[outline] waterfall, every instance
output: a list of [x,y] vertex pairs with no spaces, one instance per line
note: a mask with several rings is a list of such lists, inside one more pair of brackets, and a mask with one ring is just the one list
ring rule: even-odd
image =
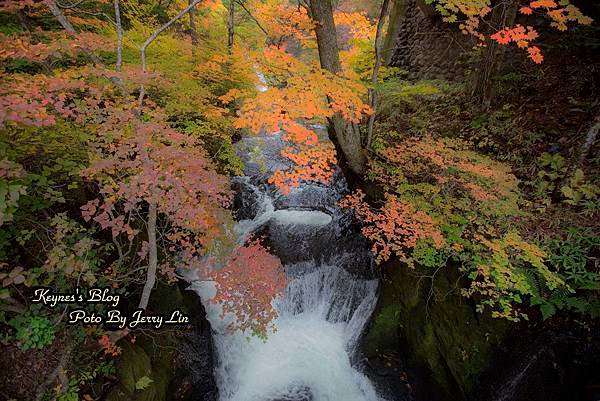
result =
[[[265,340],[238,332],[232,334],[224,332],[225,324],[220,318],[220,307],[207,303],[208,317],[215,330],[215,344],[218,354],[217,383],[222,401],[302,401],[306,400],[323,401],[379,401],[376,392],[366,377],[351,365],[352,354],[356,349],[356,342],[374,307],[377,283],[373,280],[354,280],[344,269],[334,265],[318,265],[313,262],[305,262],[285,267],[286,271],[309,270],[291,278],[285,292],[275,303],[279,315],[274,324],[276,331],[269,334]],[[195,284],[196,291],[206,300],[214,294],[214,287],[207,282]]]
[[[266,225],[274,238],[279,239],[278,248],[303,248],[306,260],[286,264],[284,268],[288,279],[286,291],[273,302],[279,316],[273,323],[276,330],[264,339],[240,332],[229,333],[226,328],[232,316],[222,319],[220,305],[209,303],[216,290],[213,282],[195,281],[191,287],[201,296],[214,332],[214,339],[218,360],[215,374],[221,401],[380,401],[370,381],[352,364],[356,352],[359,338],[375,306],[378,281],[350,270],[364,269],[368,273],[371,265],[360,264],[368,260],[365,247],[355,247],[356,243],[349,240],[357,234],[342,235],[343,215],[339,210],[332,215],[320,210],[276,209],[272,198],[244,180],[248,195],[254,196],[256,212],[255,218],[239,221],[235,231],[242,238]],[[286,235],[295,234],[305,240],[304,247],[296,241],[290,242]],[[313,246],[322,238],[330,238],[326,247]],[[308,186],[294,191],[311,190]],[[303,198],[318,199],[314,195]]]
[[[262,339],[247,332],[231,332],[225,329],[234,316],[222,317],[220,305],[209,302],[216,290],[214,283],[197,279],[190,287],[200,295],[212,327],[217,361],[215,374],[221,401],[382,401],[372,384],[357,365],[359,338],[376,305],[378,282],[375,277],[368,245],[352,225],[348,214],[336,205],[348,188],[339,170],[331,186],[304,184],[284,197],[268,184],[266,178],[275,170],[290,168],[290,162],[280,156],[280,151],[285,145],[280,132],[256,137],[244,138],[236,145],[239,156],[244,160],[246,176],[234,179],[239,220],[234,229],[239,244],[243,244],[253,234],[258,232],[267,237],[272,252],[281,259],[288,279],[286,290],[272,303],[279,316],[273,322],[275,330]],[[318,130],[324,136],[324,127],[314,126]]]

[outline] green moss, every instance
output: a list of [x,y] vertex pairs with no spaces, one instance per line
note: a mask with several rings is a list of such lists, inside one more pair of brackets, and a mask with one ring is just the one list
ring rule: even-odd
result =
[[[134,345],[125,339],[118,344],[123,350],[116,364],[119,383],[108,396],[107,401],[165,401],[168,397],[168,388],[174,374],[173,363],[176,353],[176,338],[171,334],[160,334],[151,338],[144,335],[139,335]],[[177,286],[169,286],[160,283],[152,293],[150,305],[153,312],[168,315],[176,308],[187,314],[196,313],[194,305],[188,301],[190,297],[185,297]],[[135,385],[144,375],[153,381],[143,390],[135,390]]]
[[398,345],[398,338],[397,333],[400,323],[400,306],[395,304],[390,304],[382,308],[373,321],[372,326],[369,332],[369,337],[365,345],[367,354],[376,355],[380,349],[390,349]]
[[[166,400],[169,377],[168,368],[161,363],[155,363],[141,345],[133,345],[128,341],[121,341],[119,344],[123,351],[117,362],[117,373],[119,380],[119,385],[113,389],[107,398],[107,401],[162,401]],[[142,377],[148,377],[153,381],[143,390],[136,390],[136,384]]]
[[164,314],[170,314],[175,309],[185,309],[184,300],[184,296],[180,290],[176,285],[170,286],[159,282],[155,289],[153,291],[150,300],[150,307],[154,312]]
[[364,352],[371,357],[377,357],[389,352],[399,352],[405,359],[407,365],[425,376],[437,399],[465,400],[471,390],[476,376],[488,365],[494,348],[500,341],[508,325],[506,321],[489,318],[476,314],[474,307],[453,291],[459,278],[450,273],[457,270],[448,268],[437,274],[434,284],[434,292],[430,293],[431,279],[418,277],[425,274],[397,264],[387,268],[391,276],[383,281],[380,305],[364,341]]

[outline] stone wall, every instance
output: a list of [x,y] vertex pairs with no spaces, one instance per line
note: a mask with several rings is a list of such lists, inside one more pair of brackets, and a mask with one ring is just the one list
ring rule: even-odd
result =
[[393,7],[402,7],[406,11],[402,13],[391,13],[390,25],[394,24],[397,35],[389,64],[409,71],[409,79],[435,79],[458,80],[466,75],[467,64],[474,42],[469,36],[463,34],[455,27],[443,22],[433,9],[418,0],[395,0]]

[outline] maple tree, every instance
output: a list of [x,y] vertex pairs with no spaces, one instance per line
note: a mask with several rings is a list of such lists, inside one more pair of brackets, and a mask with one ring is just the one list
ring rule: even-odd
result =
[[[183,264],[199,257],[218,226],[222,208],[228,206],[229,194],[225,178],[216,174],[213,166],[195,140],[158,123],[159,116],[155,115],[152,123],[138,121],[133,113],[118,116],[115,126],[103,125],[104,134],[112,139],[100,143],[98,151],[102,157],[81,173],[88,177],[97,179],[100,185],[101,199],[92,200],[82,207],[83,215],[86,220],[93,219],[104,229],[110,229],[115,240],[123,234],[130,242],[138,231],[132,225],[135,220],[134,216],[140,217],[147,207],[147,217],[141,217],[145,221],[147,241],[138,254],[142,260],[148,258],[148,281],[140,303],[141,308],[146,308],[158,264],[158,219],[163,215],[170,225],[159,235],[165,243],[160,248],[180,255]],[[172,262],[165,260],[160,267],[166,272],[174,269]],[[123,124],[130,124],[129,130],[123,130]]]
[[364,193],[358,192],[343,199],[340,204],[343,207],[352,209],[356,215],[365,225],[362,229],[363,235],[373,242],[372,250],[378,262],[387,261],[393,253],[400,258],[406,258],[405,250],[414,248],[419,240],[431,239],[436,248],[441,248],[444,243],[443,235],[435,226],[431,217],[422,211],[417,211],[410,203],[401,201],[396,196],[388,196],[383,207],[377,211],[373,211],[364,201]]
[[[443,16],[446,22],[456,22],[460,16],[465,16],[465,20],[460,22],[459,27],[465,33],[471,34],[481,40],[486,39],[486,34],[481,32],[480,26],[482,19],[491,13],[494,8],[500,5],[493,5],[491,0],[427,0],[427,3],[432,4]],[[539,11],[551,20],[551,26],[561,31],[566,31],[570,22],[587,25],[591,24],[592,19],[583,15],[579,9],[567,0],[558,2],[553,0],[528,0],[514,2],[522,4],[518,12],[525,16],[529,16]],[[498,31],[489,34],[489,38],[502,45],[514,43],[520,48],[526,49],[531,60],[538,64],[543,61],[543,56],[539,47],[531,44],[539,36],[537,31],[534,27],[517,25],[500,27]]]
[[[81,208],[84,221],[94,222],[111,233],[116,259],[102,270],[107,280],[117,282],[126,277],[131,281],[142,272],[147,276],[138,307],[146,308],[159,270],[169,282],[176,279],[175,267],[196,267],[206,251],[221,234],[221,223],[227,219],[230,194],[228,180],[216,172],[216,167],[207,155],[202,138],[196,131],[182,132],[171,128],[164,111],[145,96],[144,86],[169,84],[144,66],[144,51],[164,31],[200,2],[194,2],[187,5],[145,39],[142,49],[142,67],[124,65],[120,55],[113,72],[92,52],[115,50],[110,38],[91,32],[75,32],[71,23],[77,21],[71,8],[61,10],[59,3],[47,2],[65,30],[40,32],[45,40],[25,34],[20,36],[3,36],[2,62],[19,58],[54,69],[54,60],[76,57],[80,53],[86,54],[94,64],[31,76],[10,74],[0,91],[3,107],[0,121],[7,130],[27,126],[48,129],[66,121],[93,130],[88,165],[79,172],[82,178],[99,186],[99,197],[87,201]],[[84,235],[77,228],[57,230],[57,246],[51,250],[43,272],[65,272],[69,277],[82,272],[86,281],[94,282],[97,268],[96,261],[91,258],[85,267],[79,259],[97,251],[98,241],[85,237],[73,244],[76,254],[72,255],[58,243],[74,235]],[[2,172],[2,184],[6,183],[2,216],[5,222],[11,220],[21,195],[26,194],[28,189],[21,184],[23,173],[20,164],[5,160]],[[255,80],[247,72],[249,63],[232,63],[229,56],[208,68],[237,67],[241,76],[231,84],[250,90]],[[223,124],[223,110],[218,90],[205,114],[218,124]],[[136,103],[123,91],[115,92],[114,82],[128,84],[130,88],[140,84],[142,89]],[[7,10],[45,13],[44,5],[33,4],[5,4]],[[21,270],[16,269],[11,274],[10,284],[21,284]],[[25,280],[29,285],[38,278],[26,273]],[[121,31],[117,52],[123,52],[123,40]],[[102,345],[113,355],[108,343],[103,340]],[[250,247],[251,252],[260,252],[259,247]],[[239,281],[244,285],[251,285],[250,281]],[[119,13],[118,1],[114,12]],[[261,324],[268,324],[264,316]],[[242,60],[237,51],[237,61]]]
[[379,157],[371,161],[369,177],[384,188],[384,199],[372,206],[365,201],[365,194],[359,191],[341,200],[341,206],[352,210],[363,225],[362,234],[372,242],[372,250],[378,263],[387,262],[393,255],[411,267],[439,268],[447,267],[449,260],[458,261],[470,280],[468,287],[461,290],[463,296],[477,299],[479,312],[490,309],[492,316],[517,321],[528,317],[518,306],[529,296],[531,304],[548,305],[537,285],[542,282],[547,291],[569,290],[564,279],[545,265],[548,256],[536,245],[523,239],[516,233],[514,222],[523,215],[520,205],[522,201],[517,179],[510,171],[509,167],[472,151],[467,143],[455,139],[426,137],[418,139],[408,139],[378,152]]
[[[257,240],[252,240],[245,245],[235,247],[223,261],[215,261],[212,257],[203,262],[205,276],[216,282],[217,292],[210,302],[221,306],[221,318],[226,318],[229,313],[236,318],[228,324],[228,330],[249,330],[253,333],[260,336],[266,336],[270,330],[276,329],[273,325],[273,320],[278,316],[272,301],[283,292],[286,284],[286,277],[279,258],[273,255]],[[222,266],[214,267],[220,262]]]
[[[315,181],[327,184],[333,174],[333,165],[335,161],[335,151],[331,145],[320,140],[315,130],[306,125],[305,121],[318,121],[340,115],[347,121],[357,124],[371,110],[363,101],[361,95],[367,91],[361,83],[331,73],[318,67],[313,63],[306,63],[294,57],[283,48],[270,46],[263,52],[264,58],[261,65],[263,73],[279,82],[278,86],[271,86],[244,101],[234,123],[235,128],[247,128],[256,133],[264,131],[271,133],[282,131],[284,140],[288,141],[291,146],[283,151],[283,156],[296,163],[291,169],[276,172],[270,181],[286,192],[304,181]],[[241,96],[242,92],[234,90],[221,99],[231,101]]]
[[312,30],[314,26],[305,8],[295,6],[291,3],[274,0],[264,1],[254,1],[236,2],[252,17],[267,36],[267,43],[275,45],[282,45],[291,40],[297,40],[301,42],[306,42],[313,39]]

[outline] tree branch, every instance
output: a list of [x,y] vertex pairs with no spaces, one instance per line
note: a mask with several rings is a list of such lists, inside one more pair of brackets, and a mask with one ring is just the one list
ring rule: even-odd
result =
[[78,0],[80,1],[76,1],[76,2],[69,5],[65,5],[58,2],[55,3],[61,8],[64,9],[71,9],[77,7],[85,1],[87,0]]
[[[46,3],[50,9],[50,10],[59,23],[72,38],[76,38],[78,34],[72,25],[68,20],[58,5],[55,0],[47,0]],[[91,49],[85,46],[80,47],[86,55],[91,59],[91,61],[99,67],[106,69],[105,65]],[[123,84],[118,77],[110,77],[105,75],[106,77],[123,91]]]
[[[150,35],[143,44],[140,49],[141,62],[142,66],[142,72],[145,73],[146,71],[146,50],[151,43],[164,31],[167,29],[174,23],[191,10],[203,0],[194,0],[183,10],[169,21],[163,25]],[[142,107],[145,94],[145,88],[143,82],[140,87],[140,92],[138,100],[140,108]]]
[[114,0],[115,19],[115,23],[117,35],[117,57],[116,64],[115,68],[116,72],[121,72],[122,64],[123,37],[123,31],[121,19],[120,7],[119,0]]
[[266,30],[254,16],[246,7],[240,0],[235,0],[233,1],[242,7],[242,8],[250,17],[256,24],[263,33],[269,38],[269,34]]
[[[58,5],[55,0],[48,0],[47,4],[51,11],[54,16],[60,24],[70,36],[75,37],[77,36],[77,32],[72,25],[68,20]],[[94,54],[92,50],[86,47],[82,47],[82,49],[91,60],[97,65],[104,68],[105,66],[103,62]]]

